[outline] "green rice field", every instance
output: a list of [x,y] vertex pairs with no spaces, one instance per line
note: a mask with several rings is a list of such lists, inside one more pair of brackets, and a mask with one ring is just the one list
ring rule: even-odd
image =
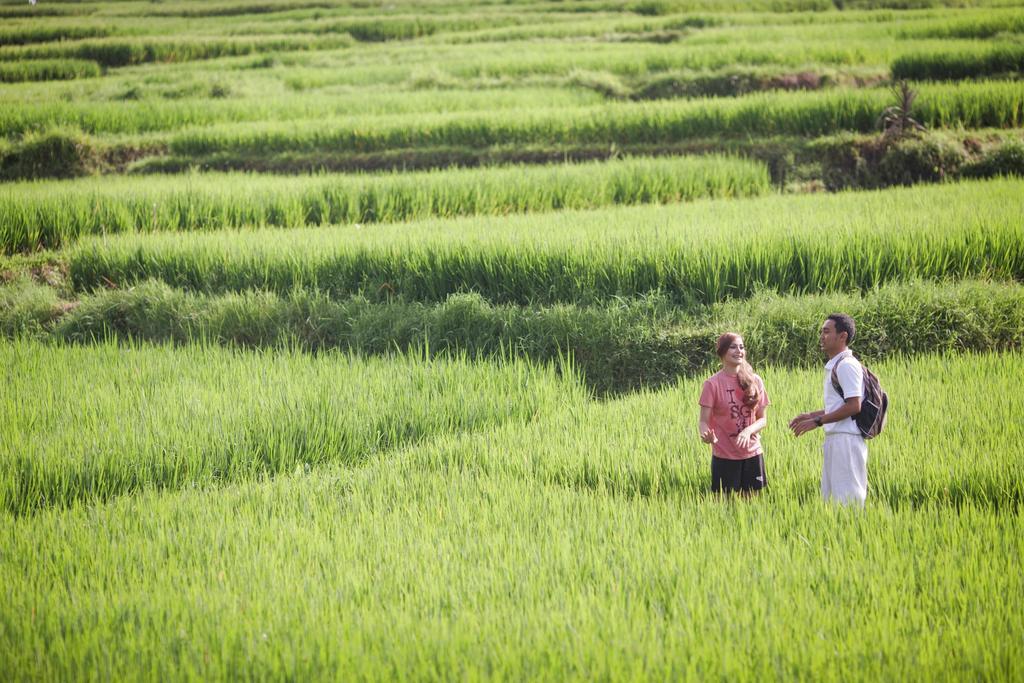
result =
[[[245,478],[163,493],[155,485],[109,503],[8,518],[2,542],[6,613],[0,648],[15,675],[64,678],[79,675],[181,677],[421,677],[665,677],[748,676],[752,659],[760,676],[834,676],[837,659],[861,676],[1016,678],[1021,674],[1014,644],[1024,625],[1016,606],[1024,590],[1021,579],[1020,462],[1004,445],[1021,438],[1014,378],[1024,370],[1019,355],[929,357],[880,365],[894,399],[894,424],[906,424],[872,449],[873,503],[865,512],[830,508],[816,500],[819,440],[794,441],[778,423],[765,436],[772,490],[756,501],[721,502],[706,495],[707,454],[694,436],[696,379],[659,394],[643,394],[611,404],[582,403],[571,383],[542,388],[555,411],[473,432],[449,432],[348,467],[335,462],[270,480]],[[814,401],[818,372],[765,373],[778,419]],[[96,379],[124,376],[114,348],[76,351]],[[218,376],[164,381],[163,391],[216,402]],[[160,419],[167,434],[194,439],[188,416],[175,410]],[[83,401],[69,385],[33,402],[33,410]],[[119,418],[126,441],[150,433],[149,419],[128,413]],[[4,350],[37,365],[56,350],[18,344]],[[293,406],[291,425],[318,421],[316,404]],[[744,638],[736,629],[760,634],[742,658],[722,656]],[[119,450],[126,468],[148,460],[143,444]],[[242,410],[219,429],[244,430],[255,418]],[[170,359],[165,349],[137,350],[157,369]],[[963,451],[962,429],[970,432],[979,458]],[[132,633],[132,648],[105,645]],[[107,394],[111,408],[131,395]],[[343,359],[318,359],[321,372]],[[951,665],[948,640],[959,643]]]
[[[351,0],[0,0],[0,679],[7,681],[179,680],[1024,681],[1024,462],[1018,452],[1024,431],[1024,4],[1018,0],[448,0],[373,2]],[[819,326],[838,310],[857,320],[853,350],[879,377],[891,403],[886,428],[869,446],[867,503],[861,508],[821,500],[822,432],[793,437],[789,419],[823,405]],[[719,367],[714,344],[724,331],[739,331],[770,400],[762,442],[769,487],[755,496],[711,494],[710,450],[697,435],[701,383]]]

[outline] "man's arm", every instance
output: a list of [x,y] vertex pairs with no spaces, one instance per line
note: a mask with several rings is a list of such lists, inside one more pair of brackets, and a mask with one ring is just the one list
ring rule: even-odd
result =
[[799,414],[789,422],[789,426],[792,430],[800,422],[810,419],[812,420],[817,417],[824,415],[824,410],[818,410]]
[[804,419],[795,418],[790,426],[795,436],[799,436],[820,426],[841,421],[859,413],[861,409],[861,397],[853,396],[845,400],[843,406],[829,413],[821,411],[811,414],[805,414]]

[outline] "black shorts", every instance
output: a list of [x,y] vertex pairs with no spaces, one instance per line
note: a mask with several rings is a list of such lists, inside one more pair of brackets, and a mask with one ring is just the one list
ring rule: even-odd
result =
[[730,460],[712,456],[711,472],[712,476],[711,492],[742,492],[757,491],[767,486],[767,480],[762,453],[757,455],[743,460]]

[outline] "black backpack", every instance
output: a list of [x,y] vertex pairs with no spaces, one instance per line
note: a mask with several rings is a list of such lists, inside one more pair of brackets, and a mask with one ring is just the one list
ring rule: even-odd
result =
[[[861,364],[863,372],[863,395],[861,399],[861,409],[859,413],[850,417],[856,424],[864,439],[872,439],[882,431],[886,423],[888,403],[888,396],[882,388],[878,379],[867,367]],[[841,397],[845,398],[842,388],[838,382],[837,371],[838,363],[833,367],[831,377],[833,387]]]

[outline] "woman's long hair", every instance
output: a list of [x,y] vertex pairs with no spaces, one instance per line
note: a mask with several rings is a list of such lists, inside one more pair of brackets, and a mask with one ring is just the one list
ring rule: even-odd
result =
[[[737,367],[737,377],[739,385],[744,392],[743,404],[750,408],[756,406],[760,399],[759,390],[752,366],[744,359]],[[717,343],[717,354],[720,359],[726,354],[733,343],[737,341],[742,341],[742,336],[733,332],[727,332],[720,336]]]

